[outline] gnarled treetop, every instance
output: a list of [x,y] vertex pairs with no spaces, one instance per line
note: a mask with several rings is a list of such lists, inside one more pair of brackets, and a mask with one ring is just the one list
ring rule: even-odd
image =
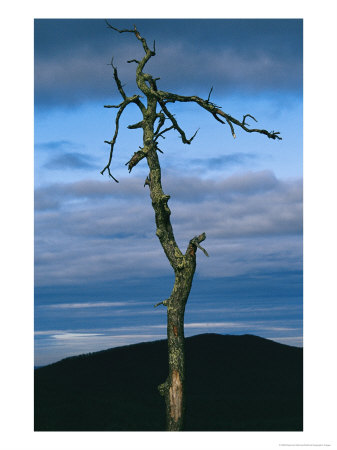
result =
[[[153,129],[152,142],[156,146],[156,150],[161,151],[158,147],[158,137],[164,138],[164,134],[173,129],[179,133],[184,144],[190,144],[196,135],[198,130],[188,139],[174,116],[167,107],[167,104],[178,102],[192,102],[196,103],[211,114],[218,122],[229,125],[233,137],[236,138],[234,126],[237,126],[249,133],[258,133],[266,135],[269,138],[275,140],[282,140],[278,132],[255,128],[249,128],[249,124],[246,121],[248,117],[257,122],[257,120],[250,114],[245,114],[241,121],[222,111],[221,107],[210,101],[210,97],[213,87],[212,87],[206,100],[196,96],[185,96],[163,91],[158,89],[157,84],[159,78],[155,78],[151,75],[143,71],[146,64],[156,53],[154,41],[152,51],[149,47],[146,40],[140,34],[136,27],[132,29],[118,29],[114,27],[106,20],[107,27],[120,33],[132,33],[142,44],[145,54],[141,60],[132,59],[126,62],[137,64],[136,73],[136,78],[137,86],[147,99],[148,104],[154,102],[160,106],[161,110],[153,118],[149,117],[149,108],[140,99],[142,95],[135,95],[128,97],[118,76],[117,68],[113,65],[113,58],[110,64],[113,69],[113,74],[118,90],[124,100],[119,105],[105,105],[106,108],[118,108],[115,124],[115,132],[112,140],[104,142],[110,145],[110,153],[108,162],[101,172],[102,175],[107,170],[111,178],[118,182],[112,175],[110,171],[110,167],[115,143],[118,135],[119,124],[119,120],[124,110],[128,104],[133,103],[138,106],[144,119],[135,124],[127,126],[129,129],[144,128],[150,124]],[[131,159],[127,163],[129,171],[141,160],[147,155],[143,148],[135,153]],[[163,129],[165,121],[169,121],[170,125]],[[157,119],[159,121],[155,129],[154,124]]]

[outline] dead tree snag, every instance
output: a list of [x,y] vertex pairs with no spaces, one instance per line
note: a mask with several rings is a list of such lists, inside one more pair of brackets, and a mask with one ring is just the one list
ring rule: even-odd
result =
[[[108,162],[101,172],[107,171],[110,177],[118,182],[110,170],[114,148],[118,134],[120,117],[127,106],[132,103],[138,106],[142,119],[135,124],[129,125],[129,129],[143,129],[143,144],[140,150],[136,151],[126,164],[130,172],[145,157],[149,168],[149,173],[143,186],[149,186],[150,195],[155,216],[156,228],[156,234],[175,275],[175,281],[170,297],[154,306],[163,305],[167,307],[167,328],[169,371],[166,381],[158,387],[160,394],[164,396],[166,403],[167,431],[178,431],[183,429],[185,403],[184,390],[185,368],[184,345],[184,318],[185,306],[188,299],[196,266],[196,254],[198,248],[208,257],[207,251],[200,245],[206,238],[205,232],[189,240],[185,254],[179,248],[175,239],[170,219],[171,212],[168,205],[170,197],[163,192],[161,181],[161,169],[157,152],[162,152],[158,147],[158,139],[170,130],[174,130],[178,132],[184,144],[191,144],[198,131],[188,138],[175,117],[170,111],[168,107],[170,103],[181,102],[194,102],[207,111],[219,122],[229,126],[231,133],[235,139],[234,125],[249,133],[260,133],[274,140],[280,140],[279,132],[269,131],[262,129],[250,128],[246,121],[248,117],[256,121],[252,115],[246,113],[241,121],[224,112],[220,107],[210,101],[211,89],[206,101],[198,96],[184,96],[159,90],[157,86],[158,79],[143,71],[146,64],[156,53],[155,42],[151,50],[146,41],[136,28],[119,30],[106,21],[108,28],[120,33],[131,33],[141,42],[145,54],[141,60],[131,59],[127,63],[136,63],[136,79],[137,85],[142,95],[127,96],[120,81],[117,70],[112,61],[113,75],[118,90],[122,98],[122,102],[117,105],[105,105],[106,108],[117,108],[114,137],[109,141],[105,141],[110,147]],[[146,105],[141,99],[146,98]]]

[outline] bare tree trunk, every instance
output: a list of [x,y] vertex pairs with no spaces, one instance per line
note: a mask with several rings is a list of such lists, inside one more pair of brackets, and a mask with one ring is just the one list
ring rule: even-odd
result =
[[196,252],[199,245],[206,237],[205,233],[192,239],[189,244],[185,254],[181,252],[175,240],[170,220],[171,212],[167,204],[170,196],[164,194],[161,184],[161,171],[155,146],[149,145],[146,150],[146,155],[150,171],[148,181],[157,227],[156,233],[175,273],[175,282],[170,297],[162,302],[167,308],[167,327],[169,372],[167,380],[159,386],[159,392],[164,396],[166,403],[167,431],[178,431],[182,429],[183,425],[185,407],[184,394],[185,366],[184,343],[184,312],[191,288],[196,265]]
[[166,403],[166,418],[168,431],[178,431],[183,429],[185,406],[184,385],[185,387],[185,364],[184,341],[184,319],[185,307],[190,291],[195,268],[195,257],[194,261],[190,259],[191,265],[176,275],[174,287],[170,297],[167,301],[167,327],[169,372],[167,380],[159,387],[159,392],[164,396]]

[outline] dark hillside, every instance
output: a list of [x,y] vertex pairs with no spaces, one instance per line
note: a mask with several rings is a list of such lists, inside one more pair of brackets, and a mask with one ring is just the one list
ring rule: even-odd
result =
[[[237,336],[210,334],[203,334],[186,339],[186,392],[187,398],[186,431],[302,431],[302,349],[279,344],[269,340],[250,335]],[[157,391],[157,386],[164,381],[167,375],[167,340],[137,344],[70,358],[35,370],[35,431],[159,431],[165,429],[165,410],[164,401]]]

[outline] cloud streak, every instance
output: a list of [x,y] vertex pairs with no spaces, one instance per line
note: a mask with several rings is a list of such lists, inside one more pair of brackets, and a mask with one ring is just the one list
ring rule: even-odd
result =
[[77,303],[66,303],[54,304],[46,305],[42,306],[45,308],[54,309],[73,309],[94,308],[99,308],[127,306],[131,305],[130,304],[130,302],[86,302],[82,303],[81,302]]
[[38,150],[49,150],[53,151],[58,150],[63,150],[69,148],[75,148],[79,145],[71,141],[64,139],[60,139],[62,140],[54,140],[45,142],[41,142],[35,143],[35,148]]
[[92,158],[86,155],[76,152],[66,153],[56,156],[52,158],[46,163],[44,164],[44,168],[51,170],[62,170],[69,169],[73,170],[80,169],[85,169],[98,168],[98,166],[92,162]]
[[249,153],[237,152],[239,153],[234,153],[211,158],[198,159],[194,159],[190,160],[189,165],[210,169],[221,169],[227,167],[239,166],[256,159],[257,155]]

